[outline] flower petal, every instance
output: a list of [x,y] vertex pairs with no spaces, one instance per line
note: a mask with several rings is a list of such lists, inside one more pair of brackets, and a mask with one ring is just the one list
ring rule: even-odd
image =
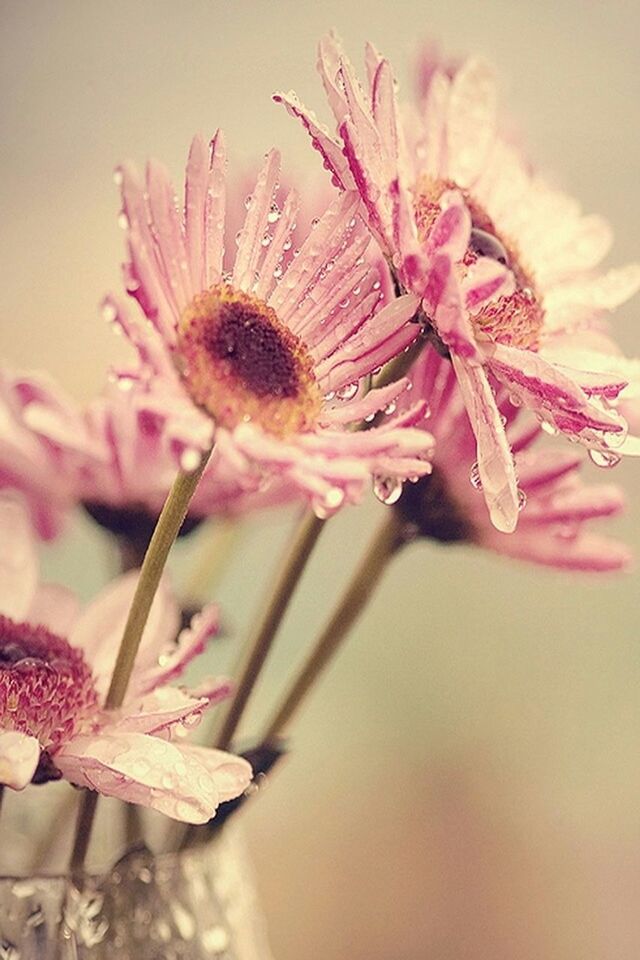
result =
[[[75,784],[88,787],[104,794],[149,807],[178,820],[191,823],[203,823],[212,818],[222,798],[229,798],[230,786],[228,773],[222,760],[219,765],[220,775],[215,764],[205,765],[198,756],[164,740],[139,733],[119,733],[110,727],[100,734],[76,738],[66,744],[55,756],[56,765],[66,779]],[[227,755],[229,764],[238,763],[238,771],[245,762]]]
[[510,533],[516,528],[518,517],[518,490],[513,459],[492,391],[482,367],[468,362],[452,353],[452,361],[477,444],[478,468],[484,494],[493,524],[501,532]]
[[22,500],[9,496],[3,496],[0,500],[0,613],[15,620],[21,620],[25,618],[34,599],[38,578],[38,570],[36,546],[28,514]]
[[9,730],[0,732],[0,784],[20,791],[30,783],[38,764],[40,755],[40,744],[36,738],[19,731]]

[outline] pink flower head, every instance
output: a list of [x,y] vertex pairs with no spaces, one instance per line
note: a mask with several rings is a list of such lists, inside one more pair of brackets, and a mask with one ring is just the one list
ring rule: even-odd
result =
[[179,636],[179,610],[165,584],[158,593],[140,648],[125,703],[118,711],[103,708],[124,624],[136,584],[137,571],[115,580],[82,613],[74,596],[58,585],[39,583],[34,544],[23,503],[5,499],[0,503],[0,783],[18,790],[30,783],[63,777],[73,784],[153,808],[177,819],[195,823],[210,820],[219,803],[239,796],[250,782],[251,770],[245,760],[223,752],[186,744],[180,740],[211,705],[228,695],[227,681],[208,680],[192,691],[167,685],[205,645],[217,628],[217,608],[207,606]]
[[18,373],[3,367],[0,371],[0,489],[19,489],[27,502],[34,527],[42,539],[51,539],[59,533],[66,514],[75,503],[76,496],[73,479],[75,472],[86,457],[99,458],[103,452],[88,431],[81,412],[46,375]]
[[383,250],[401,287],[419,296],[425,322],[453,364],[476,438],[478,467],[493,523],[500,531],[512,532],[518,519],[518,491],[513,458],[497,408],[492,382],[504,384],[515,403],[531,408],[551,432],[562,433],[589,447],[594,462],[611,466],[621,453],[640,454],[640,440],[626,437],[627,425],[615,404],[632,378],[638,379],[637,367],[618,356],[610,341],[591,333],[606,316],[640,287],[640,267],[634,265],[598,276],[594,271],[611,246],[611,230],[599,217],[583,216],[576,203],[553,188],[531,170],[515,148],[496,134],[496,86],[492,70],[478,58],[445,67],[429,58],[421,78],[423,98],[405,125],[398,105],[391,67],[370,44],[366,50],[367,86],[363,89],[337,38],[329,36],[321,41],[318,66],[339,133],[335,139],[292,94],[275,95],[305,126],[338,187],[359,192],[369,227]]
[[520,520],[516,531],[508,535],[497,530],[491,522],[481,490],[475,440],[452,365],[432,348],[427,348],[411,369],[412,391],[430,398],[429,426],[436,440],[432,475],[406,485],[396,506],[406,521],[409,536],[425,536],[444,542],[470,542],[513,558],[564,569],[586,572],[618,571],[629,564],[632,556],[624,544],[592,532],[592,521],[620,514],[624,504],[621,489],[612,485],[587,486],[579,479],[578,472],[583,459],[575,451],[549,448],[540,442],[545,435],[534,418],[509,404],[505,388],[496,388],[496,399],[513,455],[518,485]]
[[271,150],[246,203],[246,213],[231,270],[223,270],[226,166],[224,140],[219,132],[209,147],[200,136],[193,140],[187,165],[184,209],[180,211],[166,172],[156,161],[148,164],[144,181],[130,164],[119,169],[130,259],[125,269],[127,290],[136,298],[149,323],[137,319],[117,298],[108,298],[104,307],[135,344],[143,366],[140,376],[156,382],[166,401],[175,403],[176,422],[188,427],[191,450],[205,450],[215,439],[216,449],[248,486],[258,487],[274,474],[292,482],[323,517],[347,502],[357,501],[372,473],[400,477],[427,472],[430,439],[424,431],[412,429],[424,416],[424,403],[370,431],[359,433],[344,429],[388,404],[388,392],[373,390],[363,396],[362,381],[414,340],[418,329],[412,321],[419,300],[411,293],[380,310],[380,280],[365,258],[369,235],[357,215],[359,196],[354,191],[338,196],[307,235],[298,252],[290,239],[297,218],[298,198],[295,189],[279,200],[279,154]]

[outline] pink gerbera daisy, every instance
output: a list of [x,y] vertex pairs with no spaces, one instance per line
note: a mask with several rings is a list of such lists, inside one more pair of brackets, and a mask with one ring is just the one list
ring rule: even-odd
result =
[[[195,449],[203,436],[197,433],[203,423],[193,418],[191,405],[184,402],[184,417],[177,416],[175,397],[166,398],[157,381],[149,381],[132,370],[130,378],[121,370],[116,384],[110,384],[83,410],[46,376],[30,373],[16,373],[5,367],[0,370],[0,488],[20,491],[28,506],[34,528],[45,541],[61,533],[68,514],[81,504],[91,517],[120,540],[127,555],[139,564],[164,501],[174,479],[176,458],[189,465],[200,457]],[[241,512],[251,507],[246,495],[257,487],[258,479],[251,483],[219,450],[215,450],[192,500],[189,515],[181,531],[187,533],[202,520],[221,513]]]
[[496,402],[504,420],[518,480],[521,515],[517,530],[509,535],[499,532],[492,523],[479,488],[481,484],[475,450],[475,440],[452,365],[429,346],[411,369],[412,391],[430,398],[429,427],[436,441],[432,475],[405,485],[396,506],[406,521],[411,536],[424,536],[443,542],[469,542],[517,559],[564,569],[588,572],[603,572],[624,569],[632,559],[628,548],[619,542],[592,532],[592,521],[617,515],[625,504],[619,487],[607,484],[588,486],[580,481],[578,474],[583,458],[574,451],[549,447],[541,443],[544,434],[539,423],[534,418],[510,404],[504,387],[496,391]]
[[188,426],[199,425],[200,441],[193,446],[203,451],[212,441],[246,483],[266,481],[274,472],[292,482],[324,517],[345,503],[358,500],[372,473],[400,477],[428,472],[429,436],[412,428],[424,415],[424,402],[368,432],[354,432],[345,428],[387,406],[406,384],[364,394],[361,384],[370,374],[416,339],[417,325],[411,322],[419,300],[411,293],[380,309],[380,279],[366,259],[368,232],[358,218],[359,196],[353,191],[337,197],[296,251],[291,240],[299,205],[295,189],[279,201],[279,154],[271,150],[246,203],[246,213],[231,270],[223,271],[225,204],[225,149],[220,132],[209,146],[199,137],[194,138],[187,167],[184,210],[180,212],[166,172],[157,162],[149,162],[144,181],[129,164],[119,169],[130,258],[125,270],[127,290],[137,299],[150,324],[129,315],[114,297],[105,302],[107,313],[122,326],[137,348],[149,381],[156,380],[165,399],[174,397],[178,419],[189,406]]
[[67,513],[76,503],[76,494],[73,479],[79,467],[88,458],[100,458],[104,452],[101,443],[92,436],[78,407],[45,375],[11,371],[0,367],[0,488],[19,489],[28,505],[34,528],[43,539],[51,539],[59,533]]
[[103,705],[138,573],[130,573],[113,582],[80,614],[76,599],[61,586],[39,583],[34,544],[26,511],[19,501],[2,499],[0,507],[0,784],[19,790],[28,784],[62,777],[79,786],[152,808],[182,821],[197,823],[210,820],[219,803],[239,796],[250,782],[251,770],[246,761],[225,752],[189,745],[179,739],[198,722],[203,712],[230,692],[226,681],[208,680],[192,691],[167,685],[205,645],[218,626],[216,607],[207,607],[195,617],[189,628],[179,633],[179,610],[165,584],[155,599],[122,709],[106,710]]
[[275,95],[304,124],[338,187],[358,190],[370,229],[387,257],[400,288],[413,291],[422,301],[423,319],[440,351],[451,358],[476,437],[478,468],[494,525],[504,532],[514,530],[518,514],[518,492],[512,456],[494,396],[493,383],[504,383],[514,403],[530,407],[551,432],[561,432],[589,447],[594,461],[607,466],[617,461],[620,452],[640,453],[639,441],[626,437],[627,425],[614,404],[638,369],[617,355],[609,341],[587,330],[639,289],[640,268],[634,265],[599,276],[593,272],[611,246],[611,231],[599,217],[583,216],[576,203],[534,175],[517,150],[496,135],[496,87],[492,71],[484,62],[471,58],[457,69],[430,64],[422,102],[403,127],[390,65],[369,44],[366,56],[368,84],[365,92],[335,37],[329,36],[320,43],[319,70],[339,129],[336,140],[292,94]]

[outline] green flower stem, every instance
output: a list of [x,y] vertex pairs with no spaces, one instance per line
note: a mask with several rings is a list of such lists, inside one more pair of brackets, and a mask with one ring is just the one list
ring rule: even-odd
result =
[[[143,561],[136,589],[129,612],[105,703],[106,709],[117,710],[123,703],[136,657],[152,604],[171,548],[185,519],[190,502],[211,454],[210,450],[203,457],[197,469],[192,472],[180,471],[177,476],[164,504]],[[94,791],[86,791],[83,796],[78,818],[70,866],[72,872],[75,876],[82,870],[88,848],[98,797]]]
[[234,674],[238,677],[235,695],[222,715],[221,724],[216,737],[216,747],[223,750],[229,747],[287,609],[292,596],[303,573],[307,561],[326,523],[309,510],[299,523],[266,605],[247,644],[238,671]]
[[385,518],[376,532],[361,563],[328,622],[267,726],[261,741],[263,745],[271,745],[277,741],[345,639],[376,588],[387,565],[406,540],[403,520],[393,509],[387,509]]

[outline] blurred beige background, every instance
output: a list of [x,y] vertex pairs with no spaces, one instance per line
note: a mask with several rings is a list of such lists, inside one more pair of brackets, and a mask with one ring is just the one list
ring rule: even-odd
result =
[[[640,954],[639,687],[637,576],[597,582],[516,566],[470,549],[418,545],[397,562],[345,650],[297,725],[292,756],[246,818],[277,960],[636,960]],[[80,398],[92,395],[119,346],[96,313],[102,291],[117,281],[122,245],[112,167],[123,157],[160,156],[179,179],[191,133],[225,127],[236,155],[246,162],[277,142],[294,168],[316,163],[299,129],[268,99],[272,89],[293,87],[320,110],[323,101],[314,69],[316,38],[331,25],[342,33],[354,58],[368,37],[393,59],[405,86],[418,37],[435,35],[453,52],[477,49],[494,59],[502,74],[504,99],[540,165],[550,168],[588,207],[609,217],[617,230],[616,262],[638,257],[640,141],[637,120],[640,80],[637,63],[638,10],[630,2],[468,0],[302,4],[291,0],[166,2],[2,0],[0,61],[2,128],[0,259],[3,269],[0,356],[13,364],[48,368]],[[340,516],[328,527],[291,612],[246,729],[256,728],[296,658],[320,625],[375,522],[376,504]],[[228,626],[242,636],[292,519],[275,515],[245,524],[239,552],[218,589]],[[98,539],[80,520],[68,540],[48,551],[47,566],[87,594],[107,576],[105,561],[85,562]],[[625,483],[630,510],[616,531],[639,547],[638,467],[624,466],[605,478]],[[619,318],[620,337],[628,350],[639,353],[635,304]],[[228,668],[235,656],[231,640],[222,640],[211,655],[211,667]],[[189,558],[182,547],[176,561],[185,577]]]

